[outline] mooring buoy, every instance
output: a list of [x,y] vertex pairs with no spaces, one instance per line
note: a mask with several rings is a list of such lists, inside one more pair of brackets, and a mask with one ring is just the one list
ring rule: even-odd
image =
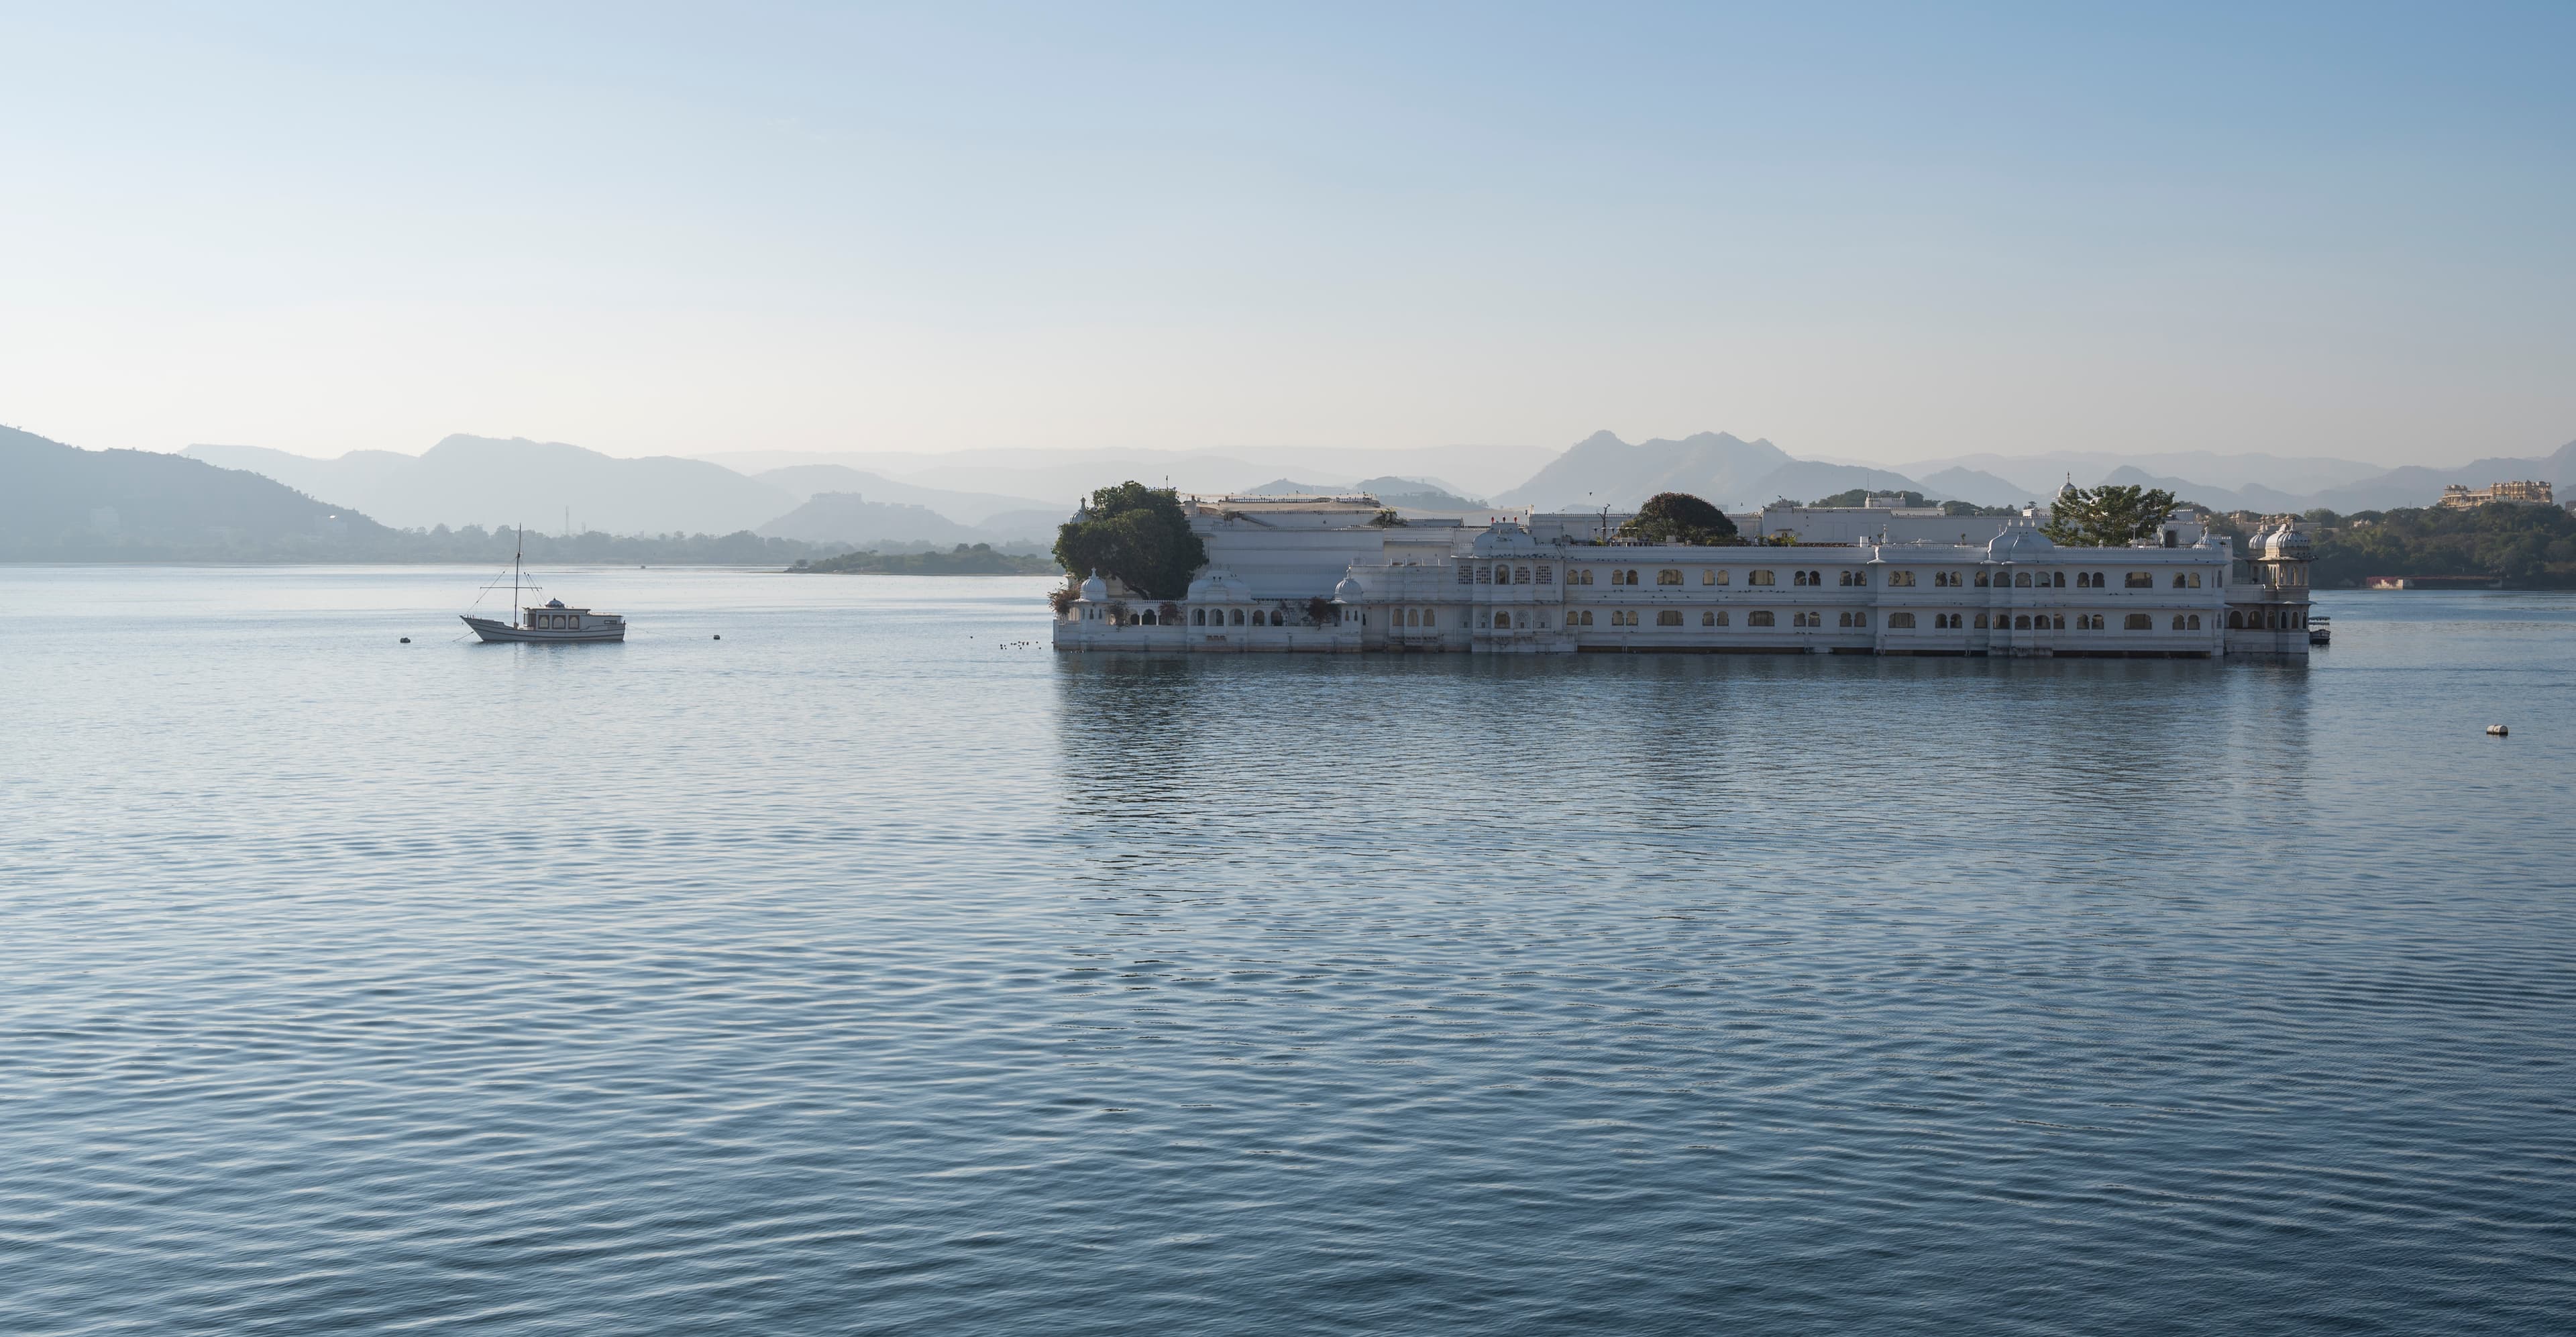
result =
[[721,634],[717,634],[712,637],[712,639],[720,641],[721,639]]
[[400,637],[400,643],[405,644],[411,643],[410,637]]
[[2488,735],[2501,737],[2508,735],[2509,731],[2505,724],[2491,724],[2484,729]]

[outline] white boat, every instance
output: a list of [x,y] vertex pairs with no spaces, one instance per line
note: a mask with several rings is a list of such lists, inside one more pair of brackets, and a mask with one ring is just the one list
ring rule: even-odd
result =
[[485,642],[562,642],[623,641],[626,629],[622,616],[566,606],[559,600],[551,600],[545,605],[522,609],[522,621],[516,625],[465,614],[462,619]]
[[[622,615],[595,612],[591,609],[570,607],[557,598],[543,605],[520,608],[520,619],[515,624],[465,613],[461,618],[484,643],[622,642],[627,628]],[[524,581],[522,573],[523,533],[519,552],[514,552],[512,606],[517,606]]]

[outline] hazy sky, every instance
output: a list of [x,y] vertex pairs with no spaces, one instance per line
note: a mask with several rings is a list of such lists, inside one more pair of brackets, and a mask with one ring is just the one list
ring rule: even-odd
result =
[[2211,448],[2430,462],[2550,450],[2576,430],[2576,5],[2083,6],[1273,6],[73,5],[1,7],[0,420],[89,447],[251,443],[305,452],[422,448],[451,431],[569,440],[621,455],[755,449],[1567,443],[1589,432],[1766,435],[1795,453],[1893,461],[1980,450]]

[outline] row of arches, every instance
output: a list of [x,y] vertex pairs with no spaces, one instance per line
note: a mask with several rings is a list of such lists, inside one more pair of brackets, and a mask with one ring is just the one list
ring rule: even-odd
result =
[[1192,610],[1191,624],[1198,626],[1242,626],[1246,625],[1284,627],[1288,624],[1285,612],[1281,610],[1203,608]]

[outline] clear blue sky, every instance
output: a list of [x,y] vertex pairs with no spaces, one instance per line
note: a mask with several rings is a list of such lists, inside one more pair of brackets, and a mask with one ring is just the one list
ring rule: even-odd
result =
[[1893,462],[1977,450],[2213,448],[2429,462],[2548,450],[2576,430],[2576,4],[2537,6],[2035,6],[1236,6],[11,6],[1,11],[0,420],[84,445],[422,449],[448,431],[567,439],[615,453],[1050,446],[1559,444],[1604,426],[1633,438],[1710,428],[1770,437],[1794,452]]

